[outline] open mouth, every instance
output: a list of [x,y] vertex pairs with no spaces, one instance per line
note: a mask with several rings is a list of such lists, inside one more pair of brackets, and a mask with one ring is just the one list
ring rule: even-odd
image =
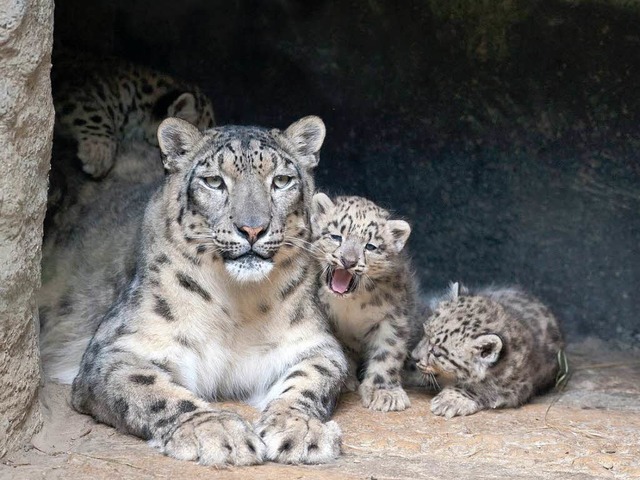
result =
[[338,268],[330,268],[327,273],[327,285],[331,291],[339,295],[344,295],[353,292],[357,285],[357,277],[346,270]]

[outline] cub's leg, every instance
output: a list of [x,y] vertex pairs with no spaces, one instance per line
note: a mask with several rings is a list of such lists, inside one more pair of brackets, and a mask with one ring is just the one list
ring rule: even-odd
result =
[[82,360],[80,372],[73,382],[72,401],[74,408],[81,412],[93,415],[97,420],[114,426],[120,430],[148,440],[164,454],[178,459],[195,461],[207,465],[220,465],[224,464],[245,465],[259,464],[263,461],[265,447],[263,442],[253,431],[251,425],[234,413],[214,409],[210,404],[198,398],[188,390],[174,383],[169,373],[160,366],[144,360],[135,354],[124,349],[121,345],[112,343],[95,335]]
[[472,394],[457,387],[445,387],[441,392],[432,399],[431,404],[431,411],[436,415],[443,416],[448,419],[457,416],[471,415],[483,409],[482,405]]
[[341,432],[336,422],[328,421],[334,409],[347,369],[346,360],[338,344],[330,338],[326,344],[290,368],[281,380],[274,385],[268,395],[275,398],[266,407],[256,429],[266,445],[266,458],[280,463],[303,463],[312,464],[323,463],[335,459],[341,452]]
[[367,362],[363,380],[359,388],[363,406],[373,410],[386,411],[402,411],[410,406],[410,401],[401,385],[401,374],[406,356],[408,329],[403,326],[404,320],[400,318],[400,322],[393,322],[389,320],[382,321],[377,328],[368,335],[367,342]]

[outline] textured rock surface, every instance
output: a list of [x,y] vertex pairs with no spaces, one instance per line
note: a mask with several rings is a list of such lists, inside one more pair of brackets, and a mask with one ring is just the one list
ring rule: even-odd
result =
[[37,396],[39,377],[37,346],[37,315],[34,295],[40,283],[40,267],[42,236],[42,223],[44,218],[53,122],[53,111],[49,76],[53,21],[53,3],[49,0],[1,0],[0,5],[0,456],[25,444],[40,425],[41,419]]
[[[429,412],[429,395],[418,391],[411,392],[412,407],[404,412],[386,414],[364,410],[353,393],[344,397],[336,415],[344,434],[344,454],[335,464],[320,466],[286,466],[270,464],[249,468],[231,468],[222,470],[170,459],[153,451],[141,440],[117,433],[113,428],[94,423],[90,418],[74,413],[68,406],[69,388],[48,384],[45,399],[46,423],[42,433],[35,437],[32,451],[8,457],[0,467],[0,478],[13,480],[42,478],[72,480],[88,478],[99,480],[117,478],[140,479],[152,478],[227,479],[390,479],[400,478],[423,479],[573,479],[640,478],[640,351],[611,351],[611,345],[601,342],[585,342],[570,348],[569,357],[574,372],[566,390],[560,394],[551,393],[520,409],[488,411],[447,421]],[[228,407],[255,419],[256,412],[245,406],[229,403]]]

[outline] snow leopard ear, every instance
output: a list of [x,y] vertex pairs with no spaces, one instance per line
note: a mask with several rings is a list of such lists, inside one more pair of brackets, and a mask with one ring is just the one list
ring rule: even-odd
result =
[[167,117],[174,117],[182,119],[194,125],[199,121],[199,115],[196,106],[196,100],[194,95],[189,92],[184,92],[177,97],[169,106],[167,110]]
[[306,168],[313,168],[319,163],[319,152],[325,138],[326,130],[324,123],[318,116],[306,116],[290,125],[283,133],[283,134],[292,145],[299,157],[300,163]]
[[475,338],[473,347],[477,358],[481,363],[487,365],[487,366],[492,365],[498,360],[503,347],[503,343],[500,337],[494,334],[486,334]]
[[163,156],[163,161],[165,169],[168,173],[173,173],[182,169],[188,162],[187,155],[202,138],[202,133],[193,125],[181,119],[175,118],[168,118],[159,125],[157,133],[158,140]]
[[459,296],[460,291],[460,286],[458,282],[455,282],[450,284],[450,296],[451,300],[457,300]]
[[313,196],[312,201],[312,208],[311,221],[312,231],[315,235],[320,233],[320,227],[319,223],[324,215],[325,215],[336,206],[331,199],[325,194],[320,191]]
[[411,232],[411,228],[407,221],[401,220],[388,220],[387,223],[387,228],[393,239],[393,248],[396,252],[400,252],[404,247],[409,237]]
[[451,300],[456,300],[460,297],[458,296],[468,295],[469,291],[467,287],[458,282],[453,282],[455,283],[450,283],[450,291],[449,296]]

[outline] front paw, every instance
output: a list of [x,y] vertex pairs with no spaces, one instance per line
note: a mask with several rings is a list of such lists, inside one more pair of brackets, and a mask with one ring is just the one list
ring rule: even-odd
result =
[[263,463],[265,448],[263,441],[253,431],[250,424],[235,413],[227,412],[213,412],[197,412],[183,420],[181,424],[167,431],[162,438],[151,442],[155,446],[159,447],[164,454],[182,460],[196,461],[204,465],[251,465]]
[[117,147],[116,141],[112,139],[96,138],[90,137],[79,141],[77,155],[81,161],[84,172],[94,178],[100,178],[106,175],[114,165],[115,158]]
[[290,410],[283,412],[265,413],[262,419],[258,422],[257,429],[266,446],[266,458],[279,463],[300,464],[316,464],[325,463],[333,460],[339,456],[341,451],[341,431],[335,420],[324,423],[317,419],[301,413]]
[[446,388],[431,400],[431,412],[436,415],[443,416],[447,419],[458,416],[470,415],[482,409],[477,402],[456,390]]
[[390,411],[403,411],[411,405],[410,401],[405,391],[400,386],[392,388],[378,388],[374,386],[367,385],[363,383],[360,387],[359,391],[363,406],[372,410],[387,412]]

